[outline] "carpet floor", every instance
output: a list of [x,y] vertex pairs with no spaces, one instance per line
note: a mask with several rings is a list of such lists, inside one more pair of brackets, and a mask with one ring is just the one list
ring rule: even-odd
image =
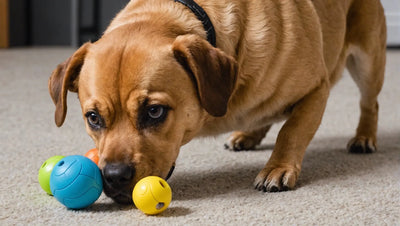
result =
[[90,208],[77,211],[67,209],[40,188],[37,178],[38,170],[44,160],[54,155],[84,154],[95,145],[85,131],[79,103],[75,94],[69,95],[67,119],[63,127],[57,128],[54,123],[54,106],[48,94],[47,80],[55,66],[71,55],[74,50],[67,48],[25,48],[0,50],[0,163],[0,225],[207,225],[400,225],[400,50],[388,49],[387,54],[387,66],[385,83],[380,96],[380,115],[378,137],[378,153],[363,155],[348,154],[345,149],[347,141],[354,135],[359,115],[359,91],[347,72],[332,91],[323,121],[304,158],[302,171],[295,190],[278,193],[265,193],[254,190],[252,184],[255,177],[262,168],[271,154],[277,134],[282,124],[275,125],[257,150],[236,153],[224,150],[223,145],[228,133],[217,137],[194,140],[182,148],[175,171],[169,182],[173,192],[173,201],[166,211],[156,216],[146,216],[133,206],[124,206],[116,204],[103,194]]

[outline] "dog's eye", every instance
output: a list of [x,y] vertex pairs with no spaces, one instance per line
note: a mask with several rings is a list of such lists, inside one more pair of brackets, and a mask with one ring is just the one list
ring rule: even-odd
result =
[[161,118],[164,114],[165,110],[165,107],[160,105],[156,105],[154,106],[150,106],[148,109],[148,116],[152,119],[157,119]]
[[92,129],[97,130],[103,127],[104,127],[104,123],[102,118],[97,112],[93,111],[89,111],[88,113],[87,111],[86,115],[87,121],[89,125]]
[[143,129],[157,126],[164,122],[167,117],[169,108],[167,106],[161,105],[152,105],[145,107],[143,112],[140,115],[138,119],[138,124],[139,128]]

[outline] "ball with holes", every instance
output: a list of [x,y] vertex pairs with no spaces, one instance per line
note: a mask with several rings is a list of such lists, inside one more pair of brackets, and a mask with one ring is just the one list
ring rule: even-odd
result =
[[89,206],[97,200],[102,193],[103,185],[100,171],[97,165],[91,160],[86,157],[77,155],[69,156],[64,158],[56,164],[50,177],[50,188],[54,197],[68,208],[73,209],[81,209]]
[[45,161],[40,168],[38,174],[38,179],[39,183],[42,188],[47,194],[52,195],[52,193],[50,187],[50,177],[55,165],[62,159],[66,156],[53,156]]
[[155,176],[149,176],[140,180],[135,186],[132,195],[133,200],[137,208],[146,214],[150,215],[154,215],[162,212],[167,209],[172,199],[172,192],[170,187],[167,182],[163,179],[159,177]]

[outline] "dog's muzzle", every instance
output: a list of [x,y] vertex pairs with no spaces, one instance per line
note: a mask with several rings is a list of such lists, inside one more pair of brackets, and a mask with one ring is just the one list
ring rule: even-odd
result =
[[110,197],[117,202],[123,204],[132,204],[132,193],[131,193],[133,189],[132,185],[132,181],[135,175],[135,168],[131,166],[125,164],[117,163],[112,163],[106,165],[102,171],[104,192],[106,195]]
[[[135,172],[136,172],[135,168],[129,165],[118,163],[111,163],[106,165],[102,171],[104,193],[118,203],[123,204],[133,204],[132,196],[133,186],[132,181],[135,176]],[[171,176],[175,168],[175,162],[171,168],[166,178],[166,180]]]

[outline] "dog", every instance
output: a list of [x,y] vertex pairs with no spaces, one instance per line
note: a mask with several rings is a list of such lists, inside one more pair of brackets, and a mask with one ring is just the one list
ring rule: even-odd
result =
[[85,43],[68,59],[56,67],[49,80],[49,91],[55,106],[55,124],[61,127],[66,117],[68,91],[78,93],[87,132],[99,150],[99,164],[104,180],[104,192],[118,203],[131,203],[132,190],[137,181],[149,175],[154,175],[167,178],[178,156],[180,147],[196,137],[212,136],[234,130],[225,147],[235,151],[255,149],[274,123],[284,120],[285,122],[278,135],[274,149],[265,166],[255,178],[254,187],[260,191],[271,192],[285,191],[294,188],[299,175],[304,154],[307,147],[320,125],[331,87],[341,78],[343,70],[346,66],[361,92],[360,106],[361,114],[355,136],[348,142],[347,149],[353,153],[370,153],[376,151],[378,108],[377,97],[383,84],[385,67],[386,29],[384,13],[380,0],[195,0],[177,1],[171,0],[132,0],[116,16],[98,41]]

